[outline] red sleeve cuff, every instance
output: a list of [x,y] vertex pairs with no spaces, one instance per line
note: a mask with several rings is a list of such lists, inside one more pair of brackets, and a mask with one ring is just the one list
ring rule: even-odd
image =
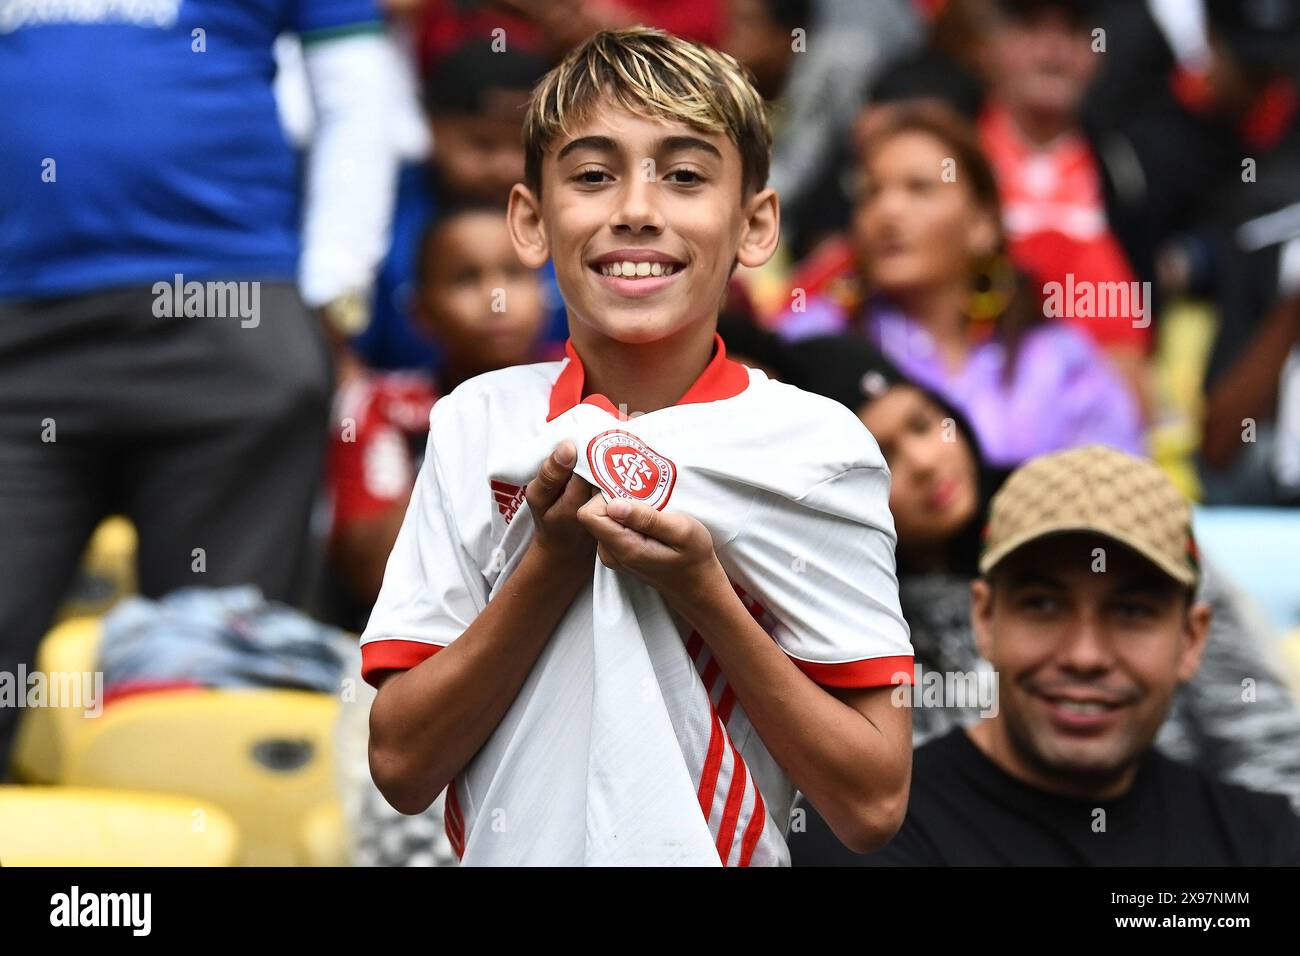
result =
[[882,686],[909,685],[914,683],[912,655],[901,655],[830,664],[811,662],[791,657],[795,664],[811,679],[820,685],[843,688],[861,688]]
[[377,679],[382,672],[396,670],[409,670],[442,649],[444,645],[439,645],[400,639],[388,639],[368,642],[362,646],[362,676],[365,681],[373,686],[378,686]]

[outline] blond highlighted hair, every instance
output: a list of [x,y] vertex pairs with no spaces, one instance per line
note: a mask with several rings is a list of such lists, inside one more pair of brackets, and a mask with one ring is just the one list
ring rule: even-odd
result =
[[742,163],[743,187],[746,196],[766,186],[772,141],[765,105],[745,68],[729,55],[654,28],[636,27],[623,30],[598,32],[573,50],[537,84],[532,94],[523,128],[526,186],[540,195],[542,158],[549,144],[589,118],[599,102],[611,103],[643,118],[678,121],[706,132],[726,134],[738,148]]

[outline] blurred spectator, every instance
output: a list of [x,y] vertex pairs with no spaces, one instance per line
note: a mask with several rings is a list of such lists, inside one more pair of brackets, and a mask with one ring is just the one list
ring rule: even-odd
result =
[[[309,577],[308,522],[319,485],[332,376],[321,324],[303,303],[340,322],[355,314],[385,243],[397,157],[388,117],[394,103],[392,51],[373,0],[230,5],[172,0],[153,4],[100,4],[89,19],[77,4],[9,4],[0,20],[0,210],[0,642],[0,672],[30,662],[93,529],[104,514],[126,513],[138,528],[139,589],[152,598],[184,585],[258,585],[270,600],[301,599]],[[274,40],[285,29],[299,33],[318,116],[303,174],[278,120],[272,88]],[[17,711],[0,707],[0,769],[5,766]]]
[[908,106],[889,115],[869,144],[853,226],[858,281],[838,287],[839,296],[822,295],[800,302],[803,290],[795,289],[793,305],[777,325],[788,339],[855,329],[879,346],[911,379],[944,396],[969,417],[992,465],[1010,467],[1037,454],[1096,441],[1140,454],[1143,444],[1136,404],[1121,378],[1085,336],[1064,324],[1043,319],[1041,302],[1034,289],[1022,281],[1008,260],[995,180],[969,127],[943,107]]
[[721,46],[753,72],[759,92],[772,104],[771,122],[774,136],[771,183],[781,196],[783,244],[795,259],[801,258],[821,239],[845,226],[836,179],[846,159],[841,150],[865,89],[881,69],[919,42],[918,21],[907,0],[728,0],[727,30]]
[[[1092,287],[1093,308],[1065,310],[1065,320],[1086,331],[1116,365],[1145,410],[1149,403],[1148,357],[1154,308],[1108,224],[1099,162],[1081,125],[1081,105],[1103,55],[1093,48],[1093,0],[996,0],[997,14],[986,38],[990,91],[979,125],[981,143],[997,177],[1011,260],[1041,288],[1054,281],[1066,289]],[[1124,296],[1101,295],[1101,291],[1122,288]]]
[[[992,664],[1000,692],[979,721],[924,743],[916,752],[907,818],[895,839],[880,852],[862,858],[846,851],[814,814],[803,837],[791,837],[796,865],[1293,865],[1300,862],[1300,821],[1284,797],[1221,782],[1204,769],[1173,760],[1152,746],[1179,688],[1194,677],[1207,646],[1212,609],[1195,597],[1198,571],[1187,503],[1152,463],[1097,446],[1037,458],[1011,476],[992,502],[980,577],[972,587],[971,619],[981,653]],[[1217,694],[1242,685],[1232,678],[1216,684]],[[1095,573],[1099,553],[1107,573]]]
[[[1221,226],[1215,287],[1220,308],[1219,332],[1207,374],[1203,454],[1207,500],[1255,503],[1300,500],[1300,283],[1300,15],[1300,0],[1282,0],[1266,4],[1209,0],[1212,57],[1208,77],[1215,108],[1235,122],[1239,149],[1232,165],[1222,168],[1222,204],[1216,221]],[[1287,398],[1279,421],[1279,397]]]
[[659,27],[677,35],[716,46],[722,34],[723,0],[428,0],[424,5],[420,45],[422,64],[426,70],[435,66],[440,59],[472,40],[496,38],[505,43],[505,49],[540,51],[555,59],[600,29],[616,29],[639,24]]
[[449,210],[430,227],[421,248],[415,312],[420,333],[439,341],[441,361],[436,378],[431,371],[378,374],[366,370],[355,359],[345,358],[335,405],[335,426],[328,480],[333,512],[330,552],[332,569],[346,590],[346,598],[330,614],[348,627],[361,629],[382,583],[384,569],[403,518],[427,440],[430,411],[438,396],[454,389],[460,382],[485,372],[535,360],[544,318],[541,279],[517,260],[503,215],[494,205]]
[[[814,338],[794,345],[786,361],[795,384],[837,400],[857,413],[877,440],[891,470],[890,509],[896,525],[900,599],[920,668],[940,674],[985,672],[990,666],[978,651],[970,617],[970,583],[978,574],[977,562],[991,498],[1007,475],[984,464],[977,439],[963,415],[940,397],[907,381],[878,351],[854,336]],[[1290,692],[1272,651],[1277,638],[1258,608],[1216,567],[1202,560],[1200,598],[1213,609],[1205,651],[1195,677],[1180,687],[1155,743],[1166,755],[1187,761],[1230,782],[1288,796],[1300,811],[1300,754],[1290,742],[1300,739],[1300,705]],[[973,700],[964,706],[924,707],[913,711],[913,740],[918,745],[952,728],[977,722],[981,708]],[[1250,700],[1237,692],[1246,678],[1254,682]]]
[[[424,103],[433,137],[433,161],[408,164],[401,169],[391,245],[377,280],[372,323],[352,344],[367,365],[382,369],[427,369],[439,363],[438,344],[417,328],[413,295],[421,239],[444,205],[460,203],[494,203],[504,209],[511,187],[523,178],[522,118],[532,86],[547,70],[543,57],[511,48],[495,53],[489,40],[473,40],[443,58],[425,82]],[[546,338],[560,348],[567,335],[567,325],[551,270],[545,269],[548,285]]]

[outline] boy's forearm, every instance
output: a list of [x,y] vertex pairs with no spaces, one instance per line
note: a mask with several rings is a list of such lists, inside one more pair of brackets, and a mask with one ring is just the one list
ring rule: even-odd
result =
[[[880,727],[807,677],[745,609],[720,567],[689,592],[670,601],[698,632],[711,651],[749,719],[768,750],[796,785],[815,805],[842,840],[855,843],[884,843],[901,818],[898,803],[905,803],[910,774],[910,730],[903,735],[896,724]],[[863,830],[877,830],[884,834],[874,838]]]
[[592,568],[563,567],[535,546],[530,546],[515,572],[459,639],[410,670],[387,678],[372,708],[370,724],[370,764],[376,784],[395,808],[407,813],[421,813],[481,748],[507,711],[561,618],[592,573]]

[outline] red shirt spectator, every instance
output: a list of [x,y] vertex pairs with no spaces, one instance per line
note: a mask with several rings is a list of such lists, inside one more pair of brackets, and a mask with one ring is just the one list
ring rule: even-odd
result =
[[[1047,146],[1035,147],[1018,136],[1005,109],[993,102],[986,108],[979,123],[980,140],[997,177],[1010,253],[1015,264],[1041,285],[1058,281],[1062,286],[1079,288],[1090,282],[1094,291],[1103,288],[1102,283],[1132,283],[1137,279],[1108,223],[1099,171],[1093,151],[1081,132],[1064,133]],[[1126,345],[1148,348],[1151,333],[1140,314],[1112,315],[1077,315],[1069,308],[1060,318],[1081,328],[1103,346]],[[1141,299],[1129,298],[1130,304],[1151,307],[1144,294]]]
[[404,505],[412,489],[427,438],[430,412],[439,395],[431,378],[418,372],[404,372],[360,376],[344,384],[337,394],[327,483],[332,497],[331,536],[337,536],[342,529],[356,522],[372,519],[397,505]]
[[[487,2],[467,10],[456,0],[429,0],[424,16],[419,45],[421,67],[427,69],[431,62],[472,38],[493,37],[493,29],[504,29],[504,42],[532,50],[548,50],[553,53],[565,52],[553,48],[556,38],[568,39],[568,30],[574,31],[573,42],[582,39],[577,32],[642,24],[658,27],[680,36],[715,46],[721,42],[724,20],[723,0],[542,0],[503,0],[497,3]],[[566,33],[556,33],[557,26],[564,26]]]

